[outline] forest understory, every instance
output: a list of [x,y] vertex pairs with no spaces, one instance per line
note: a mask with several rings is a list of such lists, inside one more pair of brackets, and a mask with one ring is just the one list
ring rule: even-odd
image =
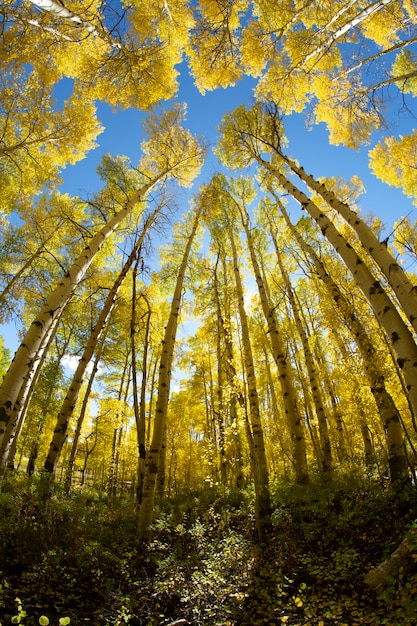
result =
[[58,489],[45,507],[39,477],[27,478],[18,474],[7,477],[0,496],[1,561],[0,622],[2,626],[20,623],[29,626],[50,624],[136,626],[207,624],[220,626],[270,624],[329,626],[351,626],[370,625],[411,626],[417,623],[417,567],[379,592],[369,590],[363,580],[367,572],[388,557],[412,528],[417,515],[416,487],[381,488],[380,480],[351,473],[330,479],[313,478],[307,487],[281,482],[273,485],[272,532],[261,546],[257,536],[250,488],[235,490],[217,487],[164,499],[158,507],[150,538],[145,542],[139,541],[137,506],[131,494],[115,498],[89,489],[80,490],[67,497]]

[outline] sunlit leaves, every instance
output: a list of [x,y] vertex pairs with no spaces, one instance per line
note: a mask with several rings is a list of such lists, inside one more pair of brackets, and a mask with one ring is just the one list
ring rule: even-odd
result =
[[83,158],[88,151],[95,146],[95,139],[102,129],[96,117],[96,108],[92,101],[84,97],[77,91],[59,109],[53,97],[51,88],[41,84],[37,75],[33,72],[26,76],[24,73],[10,77],[3,78],[3,88],[0,97],[0,111],[2,115],[0,122],[0,158],[3,165],[0,176],[3,209],[16,209],[24,197],[39,193],[45,185],[55,184],[59,179],[60,170],[68,164],[72,164]]
[[417,57],[412,55],[412,53],[408,50],[402,50],[397,56],[392,68],[392,73],[393,77],[398,77],[398,87],[405,93],[411,93],[417,96]]
[[246,0],[240,0],[233,2],[229,2],[222,0],[201,0],[198,5],[195,30],[192,36],[189,61],[191,70],[194,76],[197,87],[203,93],[207,90],[234,85],[242,77],[242,71],[239,60],[239,31],[242,14],[247,10],[248,4]]
[[387,137],[377,144],[375,148],[370,151],[370,166],[373,172],[382,180],[391,186],[402,187],[406,195],[412,198],[417,198],[417,171],[416,167],[417,159],[417,130],[412,133],[398,138],[392,137]]
[[219,159],[233,169],[248,167],[257,156],[261,157],[262,153],[274,153],[275,149],[286,144],[284,130],[277,107],[272,104],[263,105],[259,104],[248,109],[245,105],[241,105],[232,112],[224,115],[220,129],[221,135],[215,151]]
[[160,172],[165,172],[165,176],[174,178],[180,186],[189,187],[194,179],[199,173],[204,161],[206,152],[205,143],[202,139],[195,138],[190,132],[182,126],[186,110],[185,105],[176,104],[176,105],[162,112],[160,116],[150,115],[145,123],[148,137],[142,144],[142,150],[145,155],[140,164],[140,169],[151,178]]

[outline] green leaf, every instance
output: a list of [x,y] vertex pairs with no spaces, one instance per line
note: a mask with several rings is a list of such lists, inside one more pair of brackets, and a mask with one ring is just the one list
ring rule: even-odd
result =
[[62,626],[68,626],[70,623],[70,617],[66,616],[67,617],[61,617],[59,620],[59,625]]
[[48,626],[50,623],[50,621],[48,617],[44,615],[43,615],[39,618],[39,622],[40,626]]

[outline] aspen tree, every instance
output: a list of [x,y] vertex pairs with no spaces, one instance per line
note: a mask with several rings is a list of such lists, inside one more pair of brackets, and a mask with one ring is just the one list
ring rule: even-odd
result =
[[145,236],[157,217],[161,207],[158,207],[145,221],[140,235],[116,280],[110,289],[98,319],[91,333],[77,367],[65,399],[60,410],[44,467],[44,471],[54,475],[61,454],[62,448],[67,436],[68,426],[80,392],[86,370],[95,351],[101,334],[106,326],[114,308],[119,290],[126,278],[128,273],[141,250]]
[[319,377],[319,373],[313,358],[309,345],[308,336],[303,324],[299,311],[300,307],[290,281],[289,276],[283,264],[282,257],[277,245],[276,236],[273,239],[280,271],[283,278],[286,291],[292,310],[298,333],[302,343],[304,356],[318,422],[320,435],[321,455],[322,465],[325,472],[332,472],[332,456],[331,445],[328,427],[326,411],[322,395]]
[[[310,175],[292,159],[284,154],[279,146],[281,139],[277,136],[273,138],[277,143],[271,145],[274,155],[277,154],[307,186],[325,200],[329,206],[339,213],[356,233],[363,247],[375,261],[383,273],[398,299],[411,324],[417,332],[417,286],[412,283],[401,266],[388,249],[384,242],[380,242],[372,230],[361,218],[359,214],[351,209],[348,204],[339,200],[333,191],[324,184],[316,180]],[[271,116],[278,129],[280,123],[276,116],[278,112],[271,107],[265,107],[265,114]]]
[[381,284],[373,275],[363,260],[341,234],[330,220],[310,198],[290,181],[282,170],[279,162],[265,160],[262,155],[264,151],[270,148],[270,137],[282,129],[276,127],[276,119],[260,115],[257,109],[248,110],[242,105],[233,113],[225,116],[221,127],[222,135],[217,148],[217,154],[232,167],[244,167],[253,162],[257,163],[285,189],[316,222],[325,238],[329,241],[346,265],[370,304],[376,316],[380,321],[395,350],[397,361],[404,374],[407,382],[410,401],[413,407],[417,407],[417,387],[416,383],[417,365],[417,346],[409,329]]
[[162,343],[162,351],[159,368],[158,391],[152,439],[146,460],[141,503],[139,517],[139,535],[145,535],[148,531],[149,527],[153,520],[154,506],[158,473],[160,469],[161,453],[164,442],[168,406],[175,344],[185,275],[192,247],[198,228],[203,207],[200,205],[195,208],[190,232],[187,237],[186,243],[178,273],[169,315]]
[[132,376],[134,407],[136,426],[138,445],[138,478],[137,495],[138,501],[140,501],[145,467],[146,451],[146,393],[148,377],[148,355],[150,338],[151,310],[150,303],[146,295],[141,292],[140,297],[145,301],[146,309],[144,316],[146,320],[143,341],[142,372],[141,378],[140,393],[138,393],[138,389],[136,371],[136,346],[135,342],[136,326],[137,322],[136,317],[136,305],[135,303],[137,295],[136,288],[136,268],[135,266],[133,277],[132,302],[131,342],[132,360]]
[[199,90],[204,94],[206,90],[233,85],[242,77],[242,70],[239,60],[239,38],[242,16],[249,6],[247,0],[237,0],[227,3],[217,0],[201,0],[197,5],[197,13],[189,50],[189,64]]
[[[226,255],[222,242],[216,240],[215,235],[210,232],[217,249],[217,257],[222,263],[224,301],[222,306],[220,294],[220,270],[217,263],[214,268],[214,277],[213,286],[215,299],[217,323],[224,346],[224,358],[221,358],[220,367],[224,367],[229,400],[229,411],[230,421],[229,430],[233,443],[232,447],[233,460],[232,465],[235,476],[235,486],[240,488],[243,484],[242,445],[240,438],[239,425],[240,417],[238,409],[245,410],[245,399],[241,381],[235,365],[235,360],[232,333],[232,327],[230,307],[230,301],[231,286],[229,286]],[[217,382],[220,386],[220,377]]]
[[299,231],[292,223],[284,205],[274,194],[281,213],[290,231],[313,264],[318,276],[326,286],[332,299],[342,316],[344,322],[350,330],[361,353],[367,378],[378,409],[385,433],[391,479],[393,483],[404,478],[407,470],[407,464],[404,451],[404,443],[400,415],[391,396],[387,390],[385,384],[383,371],[377,351],[369,334],[353,306],[341,289],[329,273],[311,245],[302,237]]
[[5,430],[22,384],[32,367],[38,349],[50,328],[72,296],[93,260],[105,242],[131,214],[155,185],[169,178],[175,178],[180,185],[187,186],[199,171],[205,155],[204,145],[180,126],[184,113],[184,107],[177,106],[169,111],[165,112],[158,118],[151,116],[148,121],[149,138],[142,145],[144,156],[141,162],[141,170],[148,173],[140,178],[137,189],[130,193],[122,208],[92,237],[89,244],[77,258],[59,284],[50,294],[40,312],[29,328],[0,387],[0,443],[3,439]]
[[393,137],[388,137],[381,140],[369,153],[370,160],[369,162],[370,168],[375,175],[384,182],[391,186],[400,187],[407,196],[414,199],[414,205],[417,201],[417,177],[415,164],[417,161],[417,131],[415,130],[411,133],[397,138]]
[[218,222],[215,227],[226,231],[225,235],[229,241],[233,263],[233,272],[241,332],[243,367],[245,373],[248,397],[249,415],[245,419],[249,448],[252,462],[255,491],[256,496],[255,507],[259,539],[263,540],[270,526],[271,505],[270,501],[268,468],[265,452],[264,436],[260,413],[260,407],[254,362],[248,323],[248,316],[245,309],[242,279],[240,274],[237,247],[235,239],[236,223],[234,202],[221,178],[213,181],[210,186],[205,189],[205,197],[210,212],[208,215],[218,216]]
[[219,254],[217,254],[215,265],[213,272],[213,288],[216,310],[216,346],[217,368],[217,385],[218,407],[219,441],[220,469],[221,481],[226,486],[228,477],[227,466],[227,460],[225,446],[225,414],[224,389],[225,385],[224,376],[224,369],[222,355],[222,345],[223,325],[220,302],[218,282],[217,271],[219,259]]
[[248,321],[244,303],[243,287],[240,275],[236,246],[233,233],[229,224],[228,233],[232,250],[234,273],[237,295],[239,315],[241,324],[243,355],[247,379],[249,407],[250,413],[250,434],[249,441],[252,446],[256,500],[256,508],[255,506],[259,539],[263,541],[270,527],[271,506],[269,488],[269,478],[265,450],[264,437],[259,408],[259,402],[253,358],[248,326]]
[[35,355],[33,365],[24,377],[15,402],[10,413],[9,418],[0,446],[0,481],[2,480],[7,464],[12,461],[11,453],[15,450],[18,442],[18,438],[24,425],[29,407],[31,401],[48,354],[49,349],[57,332],[58,324],[63,313],[63,310],[52,325],[51,323],[48,331],[43,338]]
[[[308,476],[305,445],[305,441],[301,419],[298,410],[296,396],[293,386],[283,343],[275,316],[274,308],[271,302],[267,281],[263,280],[259,262],[257,258],[249,224],[249,215],[245,205],[245,196],[250,200],[254,190],[248,181],[241,179],[235,186],[235,191],[242,196],[237,200],[225,184],[224,192],[231,200],[239,212],[241,220],[245,233],[248,248],[261,302],[262,309],[268,326],[268,335],[271,342],[274,359],[278,368],[285,412],[291,435],[296,481],[300,483],[308,483]],[[233,184],[230,189],[233,190]]]
[[[398,3],[391,0],[374,1],[361,3],[354,0],[342,3],[322,2],[318,5],[301,2],[295,7],[283,2],[264,1],[255,3],[253,12],[242,33],[241,51],[242,63],[248,73],[259,78],[254,94],[260,101],[277,101],[284,113],[307,111],[314,122],[325,121],[332,143],[342,143],[356,148],[368,141],[372,132],[386,124],[383,107],[384,99],[382,88],[387,81],[373,82],[366,60],[377,62],[384,75],[395,74],[390,53],[397,47],[412,45],[414,31],[407,26],[414,21],[415,11],[410,3]],[[388,80],[403,90],[401,81],[394,78]],[[369,54],[368,50],[374,51],[376,46],[383,49],[378,55]],[[352,67],[352,58],[359,59]]]
[[[84,394],[72,441],[69,457],[66,468],[64,485],[66,494],[70,495],[75,462],[79,446],[79,442],[87,411],[88,402],[91,398],[93,384],[99,368],[99,364],[102,354],[107,335],[111,321],[110,317],[98,340],[98,344],[96,348],[94,361]],[[85,476],[85,466],[83,474]],[[87,441],[86,446],[88,447]]]

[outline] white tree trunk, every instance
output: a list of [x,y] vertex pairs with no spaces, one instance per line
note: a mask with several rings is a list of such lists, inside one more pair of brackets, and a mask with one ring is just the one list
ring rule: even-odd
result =
[[403,269],[387,248],[386,244],[380,242],[370,227],[345,203],[339,200],[334,193],[308,174],[291,159],[279,151],[280,156],[299,177],[304,182],[327,202],[331,208],[337,211],[356,233],[363,246],[377,264],[386,278],[414,329],[417,333],[417,286],[410,281]]
[[40,312],[29,328],[13,359],[0,387],[0,446],[2,445],[6,429],[11,417],[13,409],[25,379],[34,366],[38,351],[53,324],[71,298],[76,288],[84,276],[95,256],[108,238],[131,212],[135,206],[154,185],[159,177],[135,192],[132,197],[120,211],[93,237],[88,245],[74,262],[59,284],[50,294]]
[[154,505],[156,492],[156,485],[161,459],[161,453],[163,446],[170,391],[171,374],[179,315],[185,274],[194,238],[196,234],[200,218],[201,209],[195,213],[194,221],[186,245],[178,274],[169,317],[162,343],[162,352],[160,361],[157,400],[155,412],[153,436],[145,465],[145,471],[139,519],[139,532],[142,536],[146,534],[153,520]]
[[353,248],[338,231],[329,219],[314,202],[288,180],[285,175],[268,163],[257,157],[258,161],[272,173],[286,191],[292,195],[317,223],[323,234],[339,254],[352,274],[358,286],[364,294],[385,331],[392,345],[396,355],[398,364],[404,375],[407,385],[410,403],[415,411],[417,407],[417,347],[412,334],[394,305],[381,285],[374,277],[366,265]]

